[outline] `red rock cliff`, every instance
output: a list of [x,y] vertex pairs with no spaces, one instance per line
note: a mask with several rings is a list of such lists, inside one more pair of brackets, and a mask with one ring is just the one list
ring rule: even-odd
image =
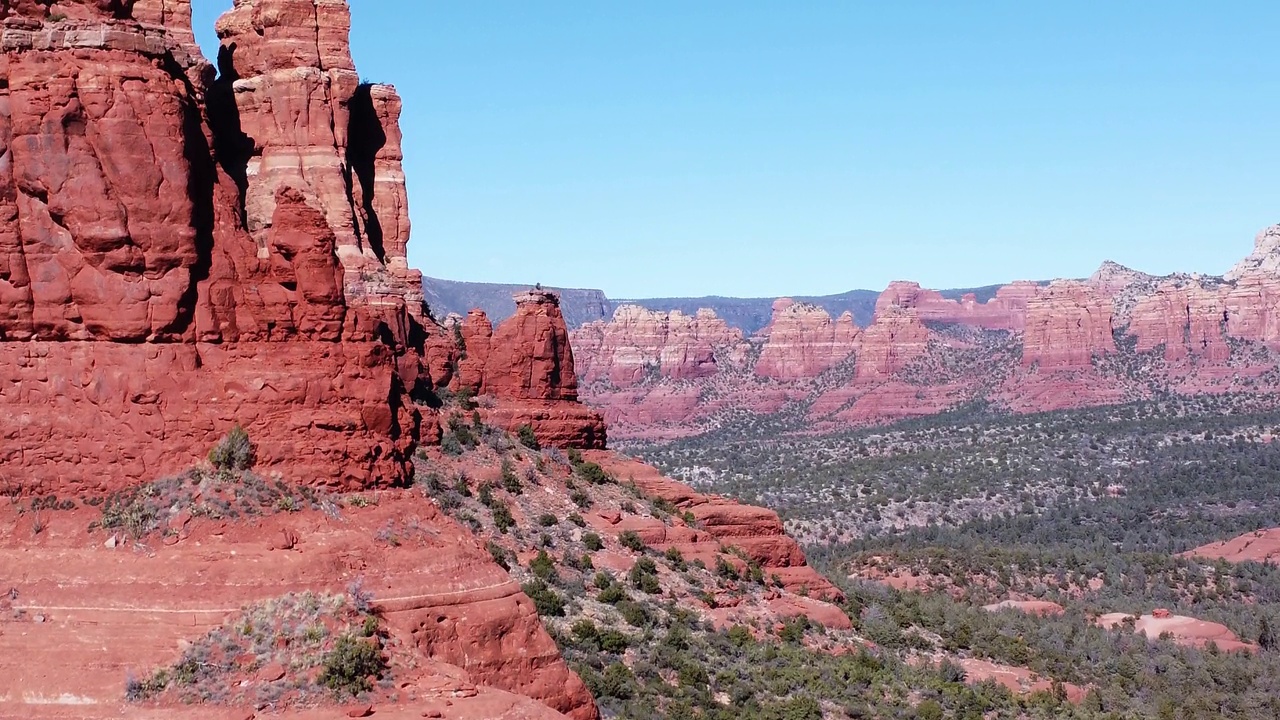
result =
[[656,312],[633,305],[622,305],[616,309],[610,322],[591,322],[570,333],[578,362],[578,375],[585,383],[607,381],[621,389],[642,382],[652,374],[679,380],[712,377],[725,365],[736,367],[743,365],[748,349],[739,330],[730,327],[711,310],[701,309],[693,317],[678,311]]
[[1026,366],[1037,365],[1043,370],[1066,369],[1085,369],[1090,367],[1093,356],[1116,352],[1112,326],[1113,314],[1112,299],[1086,283],[1075,281],[1056,281],[1048,286],[1040,289],[1028,305],[1022,364]]
[[788,298],[781,298],[774,303],[772,321],[760,334],[767,338],[755,367],[756,374],[780,380],[789,380],[814,377],[838,364],[855,351],[860,333],[850,314],[846,313],[834,320],[822,308],[806,303],[796,303]]
[[465,348],[465,357],[460,363],[456,388],[465,388],[488,400],[480,404],[485,420],[512,431],[529,424],[542,444],[563,447],[603,448],[605,444],[605,426],[601,416],[578,403],[578,384],[568,330],[560,311],[558,295],[543,290],[532,290],[515,295],[517,312],[494,329],[482,311],[472,310],[460,328]]
[[[217,71],[195,51],[188,3],[180,0],[88,1],[0,3],[4,40],[0,62],[0,411],[0,459],[20,491],[69,493],[106,491],[178,470],[198,459],[236,422],[245,426],[258,447],[259,468],[301,482],[351,489],[402,483],[410,476],[409,454],[418,439],[433,437],[437,419],[408,399],[449,383],[459,353],[452,336],[424,315],[420,277],[405,261],[409,227],[397,120],[401,104],[392,87],[360,84],[346,43],[350,17],[345,3],[313,0],[240,0],[216,25],[223,44]],[[562,320],[559,330],[517,325],[495,338],[493,385],[524,401],[528,413],[582,416],[590,430],[559,433],[561,442],[600,446],[604,436],[577,400]]]

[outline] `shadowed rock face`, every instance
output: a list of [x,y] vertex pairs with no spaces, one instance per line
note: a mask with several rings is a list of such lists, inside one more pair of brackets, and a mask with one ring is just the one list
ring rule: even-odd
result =
[[[44,494],[110,490],[180,469],[202,456],[234,423],[243,424],[260,447],[261,471],[281,471],[289,480],[349,490],[408,482],[413,444],[437,435],[434,413],[409,400],[450,383],[459,354],[451,336],[423,312],[421,275],[407,265],[408,217],[398,123],[401,102],[391,86],[360,84],[349,52],[349,8],[336,0],[241,0],[216,23],[222,45],[216,70],[194,47],[189,1],[180,0],[18,1],[0,4],[0,354],[0,456],[18,490]],[[558,313],[544,313],[493,340],[495,365],[481,381],[561,419],[547,441],[604,443],[598,418],[577,404],[566,332]],[[513,407],[507,420],[522,425],[522,410]]]

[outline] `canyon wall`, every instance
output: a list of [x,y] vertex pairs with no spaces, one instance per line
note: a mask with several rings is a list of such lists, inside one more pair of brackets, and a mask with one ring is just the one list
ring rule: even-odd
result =
[[[408,482],[414,444],[437,435],[434,411],[415,401],[452,382],[459,352],[451,336],[425,313],[420,273],[407,267],[409,228],[399,125],[400,100],[391,86],[362,84],[350,56],[346,3],[314,0],[241,0],[216,23],[222,45],[216,70],[194,46],[189,3],[168,0],[3,2],[0,65],[0,420],[0,455],[10,484],[23,493],[102,492],[179,470],[199,459],[235,424],[244,425],[257,445],[260,469],[311,484],[353,490]],[[556,414],[545,441],[599,447],[604,442],[600,418],[577,403],[563,319],[546,312],[542,327],[500,331],[494,341],[504,362],[484,371],[495,388],[516,377],[523,406],[507,409],[508,424]]]

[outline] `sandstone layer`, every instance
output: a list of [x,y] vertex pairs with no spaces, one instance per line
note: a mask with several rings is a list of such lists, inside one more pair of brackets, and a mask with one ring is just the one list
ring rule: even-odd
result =
[[[598,715],[585,685],[567,667],[518,584],[495,564],[473,536],[412,490],[382,491],[367,508],[346,507],[339,518],[320,510],[273,514],[249,524],[182,515],[169,539],[152,547],[137,545],[123,533],[84,532],[98,511],[89,508],[45,513],[46,528],[32,541],[31,514],[19,515],[11,507],[0,514],[0,565],[10,572],[12,590],[2,602],[12,618],[0,640],[0,717],[190,718],[231,717],[235,709],[210,706],[153,707],[124,701],[124,680],[175,661],[182,646],[237,615],[240,607],[294,592],[342,593],[357,580],[383,618],[398,649],[393,662],[397,701],[377,704],[376,717],[441,717],[461,720],[571,717],[592,720]],[[429,529],[393,546],[377,541],[378,529],[406,524]],[[279,718],[336,717],[339,709],[289,710]]]

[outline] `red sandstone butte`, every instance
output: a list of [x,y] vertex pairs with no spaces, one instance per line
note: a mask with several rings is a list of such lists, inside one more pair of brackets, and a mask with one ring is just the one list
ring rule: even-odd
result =
[[[407,265],[408,219],[398,125],[400,101],[393,87],[360,83],[348,47],[349,12],[344,2],[305,0],[239,0],[216,24],[222,43],[217,72],[194,46],[189,3],[173,0],[114,1],[0,4],[5,39],[0,51],[0,288],[0,459],[19,492],[69,494],[110,490],[178,470],[198,459],[235,423],[243,424],[259,448],[259,469],[294,481],[349,490],[407,482],[413,445],[438,436],[435,413],[411,401],[451,382],[458,351],[449,332],[425,315],[420,274]],[[500,331],[492,384],[509,390],[529,379],[503,417],[506,425],[532,424],[551,444],[603,445],[600,417],[575,402],[571,363],[558,366],[568,379],[548,375],[543,339],[549,331],[569,351],[558,313],[542,329]]]
[[927,328],[922,322],[918,310],[914,307],[888,304],[881,309],[879,305],[872,323],[863,332],[856,362],[855,378],[860,382],[883,380],[902,370],[908,363],[926,352],[929,335]]
[[850,314],[846,313],[833,320],[824,309],[805,303],[797,303],[786,297],[774,302],[771,321],[760,333],[766,340],[755,367],[756,374],[780,380],[791,380],[815,377],[846,359],[857,347],[859,331]]
[[1068,369],[1081,369],[1090,367],[1094,356],[1115,353],[1112,319],[1113,313],[1111,299],[1084,283],[1073,281],[1056,281],[1038,292],[1028,303],[1022,362],[1024,366],[1036,365],[1045,370]]
[[578,403],[578,383],[568,331],[560,310],[558,296],[550,291],[531,290],[514,296],[517,311],[494,329],[482,311],[471,311],[458,330],[463,343],[463,356],[454,388],[471,390],[481,399],[480,412],[486,422],[514,431],[523,425],[529,425],[542,444],[586,448],[604,448],[606,437],[604,421],[599,414]]
[[744,363],[749,346],[745,343],[741,331],[730,327],[711,310],[702,309],[690,317],[679,311],[657,312],[634,305],[620,305],[609,322],[595,321],[575,330],[571,334],[579,376],[584,383],[607,381],[615,387],[624,388],[640,383],[653,375],[680,380],[715,376],[726,365],[735,369]]

